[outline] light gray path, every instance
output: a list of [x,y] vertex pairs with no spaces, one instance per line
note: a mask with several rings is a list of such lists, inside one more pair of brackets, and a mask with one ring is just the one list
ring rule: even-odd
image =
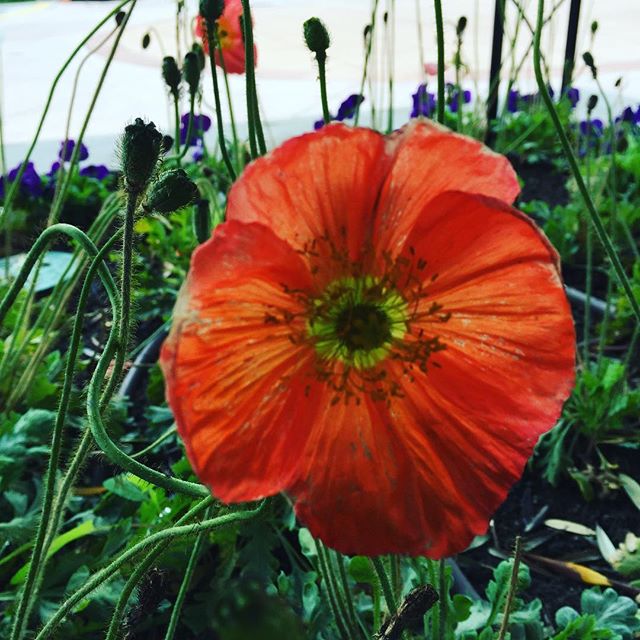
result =
[[[342,99],[359,88],[363,56],[361,32],[370,19],[371,0],[254,0],[255,35],[259,53],[258,80],[262,107],[274,141],[310,128],[321,112],[313,57],[302,44],[301,25],[306,18],[316,14],[326,22],[333,38],[328,67],[330,109],[335,110]],[[39,118],[53,76],[73,47],[116,2],[40,2],[0,4],[0,49],[2,57],[2,103],[8,166],[19,162]],[[141,50],[142,35],[152,26],[169,53],[175,54],[174,0],[139,0],[93,115],[85,138],[94,162],[113,163],[114,138],[128,121],[139,115],[153,119],[161,128],[170,131],[166,94],[158,69],[162,54],[156,36],[148,50]],[[636,0],[583,0],[579,53],[591,47],[604,85],[618,109],[625,103],[640,101],[640,2]],[[425,62],[434,62],[436,58],[432,2],[427,0],[396,0],[394,104],[397,124],[410,112],[411,94],[422,79],[415,6],[421,10]],[[493,0],[448,0],[444,1],[448,53],[452,56],[455,24],[460,14],[469,17],[463,57],[469,66],[468,87],[486,92],[493,19]],[[39,169],[46,169],[55,156],[66,123],[73,73],[62,79],[34,157]],[[75,138],[108,52],[105,47],[87,61],[80,78],[78,98],[71,122],[71,135]],[[545,39],[544,52],[549,60],[555,85],[559,83],[569,3],[565,1]],[[373,76],[376,94],[387,104],[385,79],[383,30],[373,53]],[[231,88],[238,118],[243,120],[244,78],[231,77]],[[526,63],[519,78],[522,90],[534,89],[531,65]],[[577,85],[588,94],[594,84],[579,64]],[[594,45],[589,44],[589,23],[596,17],[600,26]],[[211,114],[211,90],[208,76],[205,82],[204,111]],[[517,50],[521,56],[531,37],[523,30]],[[537,2],[522,0],[532,20]],[[624,77],[621,89],[613,89],[618,76]],[[193,0],[187,2],[193,16],[197,2]],[[509,33],[513,32],[513,10],[509,16]],[[91,43],[94,47],[101,39],[97,37]],[[453,80],[452,68],[446,74]]]

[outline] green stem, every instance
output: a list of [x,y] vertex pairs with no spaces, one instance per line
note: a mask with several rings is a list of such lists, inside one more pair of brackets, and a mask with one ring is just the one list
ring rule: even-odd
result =
[[387,127],[387,135],[393,131],[394,79],[395,53],[395,27],[396,11],[395,0],[391,0],[387,18],[391,25],[390,29],[387,24],[389,48],[388,49],[389,76],[388,81],[389,99]]
[[232,182],[236,180],[236,174],[227,150],[222,117],[221,104],[216,65],[214,53],[217,39],[216,33],[217,25],[208,21],[206,29],[213,87],[215,103],[219,145],[224,163],[231,178]]
[[175,158],[179,166],[182,155],[181,157],[180,146],[180,115],[179,94],[176,92],[172,92],[174,108],[174,123],[175,135],[174,144]]
[[242,22],[244,33],[245,57],[245,70],[247,101],[247,110],[249,133],[249,139],[251,152],[253,159],[258,156],[258,148],[261,154],[266,153],[266,146],[264,142],[264,137],[260,140],[262,127],[261,126],[257,98],[255,74],[254,46],[253,35],[253,23],[249,0],[241,0],[243,11],[243,17]]
[[[182,609],[192,577],[196,567],[202,546],[206,536],[206,532],[201,532],[197,538],[190,556],[180,588],[172,611],[170,621],[165,636],[165,640],[173,640]],[[204,516],[205,520],[209,515],[209,509]]]
[[444,69],[445,65],[444,38],[444,32],[442,11],[441,0],[434,0],[435,18],[437,37],[437,68],[438,86],[437,90],[438,94],[437,101],[437,121],[443,125],[445,116],[445,92]]
[[359,637],[360,635],[358,630],[360,623],[357,613],[355,609],[345,566],[344,559],[339,553],[335,552],[335,560],[337,564],[341,583],[342,583],[342,589],[346,603],[350,626],[355,637]]
[[447,620],[448,598],[448,593],[446,577],[446,565],[444,559],[440,559],[438,565],[439,597],[439,640],[445,640],[447,633]]
[[234,146],[235,151],[239,162],[238,167],[241,168],[241,157],[235,119],[235,115],[226,67],[223,49],[218,39],[218,53],[222,70],[223,70],[223,76],[229,111],[230,121]]
[[328,601],[332,612],[333,618],[340,636],[344,640],[350,640],[347,624],[343,613],[340,608],[336,591],[336,586],[333,581],[332,577],[325,553],[324,546],[321,541],[316,540],[316,546],[318,557],[318,568],[328,596]]
[[534,51],[534,68],[540,94],[553,121],[558,136],[584,202],[599,239],[612,265],[618,280],[625,292],[638,322],[640,322],[640,304],[636,298],[626,273],[596,209],[580,172],[575,156],[548,92],[542,73],[540,51],[540,41],[544,8],[544,0],[538,0],[538,7],[537,26],[535,30]]
[[105,62],[102,72],[92,98],[79,134],[69,163],[69,167],[57,197],[52,206],[49,216],[48,225],[57,222],[69,187],[74,173],[74,168],[77,165],[82,142],[92,114],[96,104],[107,74],[127,25],[132,12],[138,0],[131,0],[131,6],[120,26],[120,28]]
[[[585,303],[583,319],[583,365],[588,368],[590,355],[590,339],[592,280],[593,258],[593,237],[591,227],[587,220],[585,234],[586,232],[586,270],[585,293]],[[586,163],[586,184],[589,189],[591,185],[591,161],[590,154],[587,154]],[[587,114],[587,131],[590,132],[591,122],[590,114]]]
[[386,602],[388,611],[393,615],[397,613],[397,604],[384,564],[379,556],[371,558],[372,564],[380,582],[385,600]]
[[[122,553],[106,567],[98,571],[86,581],[84,585],[65,601],[43,627],[34,640],[43,640],[50,638],[64,618],[90,593],[109,580],[119,571],[121,567],[130,562],[140,553],[160,542],[170,542],[174,539],[194,536],[203,531],[210,531],[214,529],[252,519],[263,510],[264,502],[258,508],[251,510],[232,513],[192,524],[173,526],[148,536]],[[211,500],[210,495],[206,500],[202,500],[183,517],[190,519],[209,505]]]
[[32,606],[35,601],[34,592],[37,588],[46,556],[45,539],[50,520],[55,488],[55,481],[61,449],[63,429],[70,400],[73,378],[84,318],[84,310],[94,275],[97,268],[113,306],[117,305],[117,290],[110,273],[102,261],[110,247],[109,242],[100,252],[84,233],[76,229],[75,237],[80,240],[87,253],[95,257],[93,265],[95,269],[89,271],[81,291],[69,347],[62,391],[53,431],[51,448],[46,476],[43,503],[35,540],[24,588],[21,594],[10,640],[20,640],[24,634]]
[[511,610],[513,605],[513,601],[517,592],[518,582],[518,574],[521,555],[521,540],[520,536],[516,536],[515,545],[514,559],[507,598],[506,598],[502,622],[497,640],[503,640],[506,636]]
[[[374,0],[372,11],[369,31],[368,31],[363,69],[361,80],[359,95],[363,95],[368,71],[369,63],[371,55],[373,39],[375,33],[376,17],[378,8],[379,0]],[[360,103],[357,104],[354,122],[354,126],[357,126],[359,122],[360,110]]]
[[150,452],[156,447],[158,446],[172,435],[176,433],[177,429],[175,423],[165,431],[165,432],[149,445],[140,451],[130,456],[134,459],[141,457]]
[[323,117],[325,125],[331,123],[331,115],[329,110],[327,94],[326,79],[326,53],[319,53],[315,55],[318,65],[318,69],[320,86],[321,98]]
[[75,57],[83,48],[86,44],[102,26],[125,6],[134,0],[123,0],[106,15],[83,39],[76,47],[64,63],[56,75],[52,84],[39,122],[36,131],[15,179],[9,186],[4,203],[5,215],[9,212],[28,162],[37,143],[54,95],[58,84],[62,76]]
[[129,192],[127,195],[127,202],[123,232],[122,260],[120,294],[122,308],[122,312],[118,335],[119,349],[122,353],[126,353],[128,348],[130,331],[131,297],[131,289],[134,243],[134,234],[135,214],[138,203],[138,193]]

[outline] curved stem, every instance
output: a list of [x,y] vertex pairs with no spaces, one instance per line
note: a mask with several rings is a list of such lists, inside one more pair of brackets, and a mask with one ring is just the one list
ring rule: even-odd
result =
[[[369,29],[367,36],[364,65],[363,66],[363,72],[361,80],[359,95],[363,95],[365,85],[367,77],[369,62],[371,55],[373,39],[375,33],[376,17],[378,8],[379,0],[374,0]],[[357,126],[359,122],[360,110],[361,101],[356,105],[356,111],[354,121],[354,126]]]
[[43,559],[46,555],[45,541],[54,499],[55,479],[61,450],[63,429],[67,413],[84,318],[84,310],[95,273],[98,269],[112,306],[117,306],[117,290],[112,277],[103,261],[113,242],[107,243],[99,252],[86,235],[85,244],[89,253],[95,257],[94,261],[86,276],[80,295],[70,343],[61,396],[53,431],[51,449],[46,476],[43,503],[35,540],[24,588],[21,593],[10,640],[20,640],[24,634],[32,606],[35,600],[34,592],[37,588],[42,571]]
[[[437,95],[437,119],[439,123],[443,124],[445,115],[445,92],[444,69],[445,65],[444,38],[444,32],[442,11],[441,0],[434,0],[435,18],[437,37],[437,74],[438,80]],[[460,106],[460,95],[459,97],[459,108]]]
[[[75,606],[92,591],[112,578],[115,573],[123,566],[134,559],[138,554],[156,543],[165,542],[178,538],[194,536],[203,531],[208,531],[228,525],[250,520],[258,515],[264,507],[264,502],[255,509],[232,513],[206,520],[193,524],[173,526],[150,535],[122,553],[106,567],[100,570],[87,580],[84,585],[65,601],[33,640],[44,640],[51,637],[53,633],[65,616],[72,611]],[[185,515],[181,520],[193,517],[211,504],[211,496],[200,502]]]
[[615,249],[592,200],[581,174],[575,156],[548,92],[542,73],[540,50],[540,43],[544,6],[544,0],[538,0],[538,12],[534,43],[534,69],[540,93],[555,127],[565,155],[585,204],[588,213],[597,235],[612,265],[618,279],[630,303],[636,319],[640,323],[640,304],[636,298],[630,283]]

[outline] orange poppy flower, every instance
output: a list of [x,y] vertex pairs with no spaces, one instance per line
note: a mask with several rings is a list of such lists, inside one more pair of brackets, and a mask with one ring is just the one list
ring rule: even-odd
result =
[[[237,74],[245,74],[245,49],[241,21],[243,10],[241,0],[226,0],[223,13],[217,21],[217,33],[224,60],[224,67],[228,73]],[[202,39],[203,46],[205,53],[209,52],[208,40],[206,32],[206,25],[201,15],[198,15],[196,19],[195,34]],[[220,53],[217,49],[214,53],[216,64],[221,67]],[[254,45],[254,67],[257,63],[257,50]]]
[[337,124],[293,139],[249,166],[230,190],[226,221],[193,255],[191,269],[175,308],[173,327],[160,355],[171,407],[195,472],[223,502],[250,501],[284,491],[294,500],[297,515],[320,540],[343,552],[373,555],[394,552],[443,557],[462,551],[476,534],[485,533],[489,519],[520,475],[540,435],[554,425],[573,384],[575,337],[571,314],[560,278],[557,254],[533,222],[510,205],[520,189],[509,162],[477,142],[425,121],[416,121],[390,136]]

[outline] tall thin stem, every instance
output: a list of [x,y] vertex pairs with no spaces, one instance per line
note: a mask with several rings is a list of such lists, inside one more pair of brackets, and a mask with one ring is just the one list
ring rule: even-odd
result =
[[444,71],[445,63],[444,40],[444,31],[442,11],[441,0],[434,0],[435,19],[437,38],[437,75],[438,79],[437,96],[437,119],[440,124],[444,123],[445,111],[445,90]]

